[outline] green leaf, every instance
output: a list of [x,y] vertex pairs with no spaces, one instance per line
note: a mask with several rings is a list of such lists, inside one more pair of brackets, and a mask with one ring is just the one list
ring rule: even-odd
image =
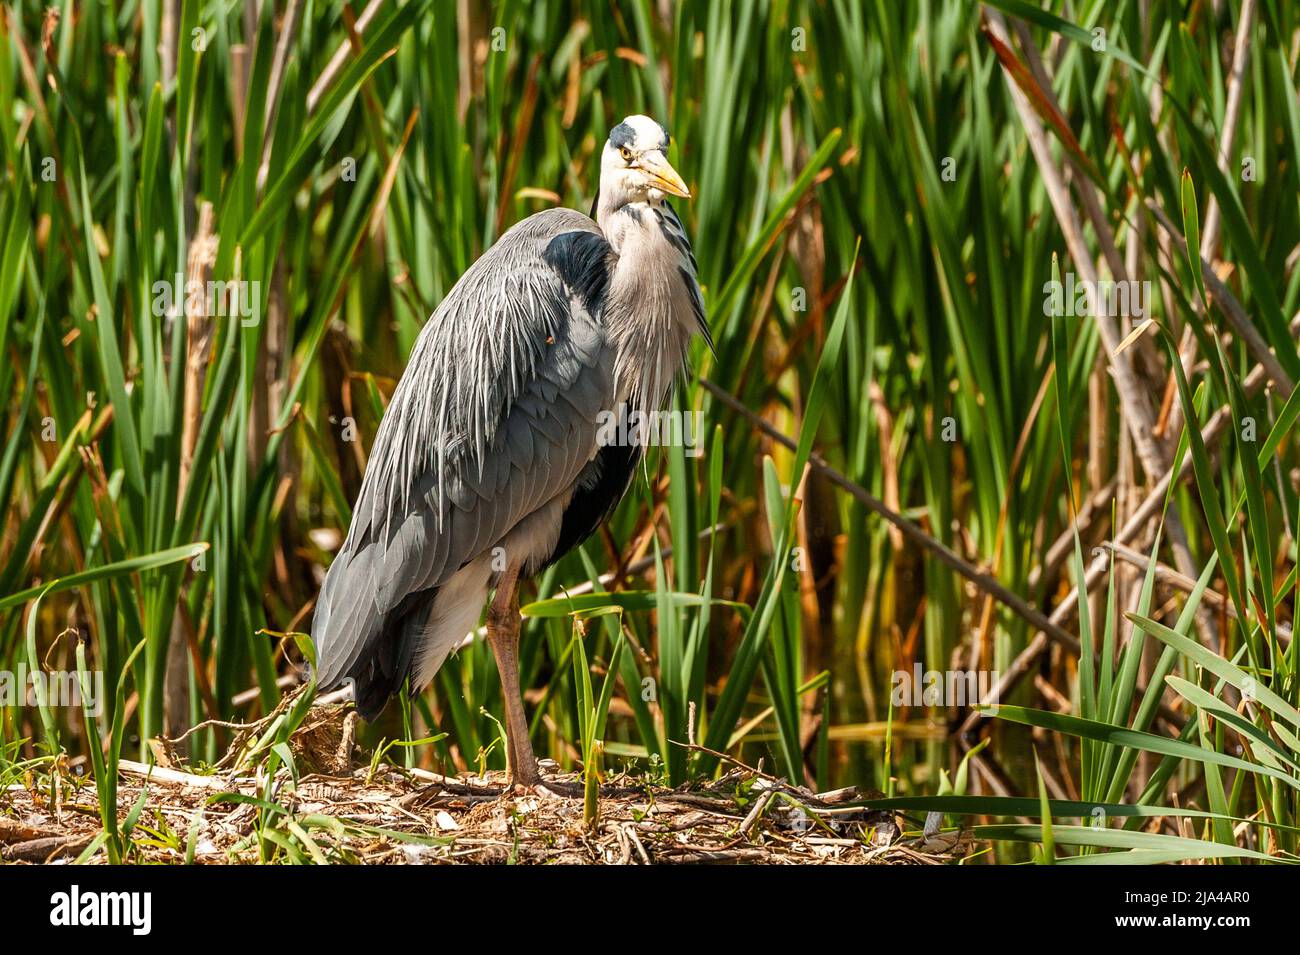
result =
[[1201,258],[1199,249],[1201,244],[1197,203],[1195,189],[1190,172],[1184,168],[1181,178],[1181,190],[1182,212],[1187,251],[1187,260],[1203,305],[1209,311],[1209,302],[1204,283]]
[[1180,740],[1062,714],[1028,709],[1016,706],[1001,705],[996,707],[976,706],[977,711],[986,711],[999,718],[1116,746],[1127,747],[1268,776],[1279,780],[1300,791],[1300,782],[1286,773]]
[[1188,638],[1153,620],[1146,619],[1132,614],[1125,614],[1133,623],[1179,652],[1195,663],[1257,702],[1278,717],[1300,728],[1300,711],[1268,687],[1262,680],[1245,672],[1227,660]]
[[[657,591],[617,591],[550,598],[530,603],[521,607],[520,612],[525,617],[550,618],[560,618],[579,613],[587,615],[604,608],[618,608],[625,611],[644,611],[657,609]],[[668,598],[674,607],[698,607],[707,603],[730,607],[740,611],[749,611],[748,606],[738,602],[706,597],[697,594],[680,592],[669,592]]]
[[200,552],[209,548],[207,543],[201,542],[197,544],[172,548],[143,556],[131,558],[57,578],[46,584],[29,588],[0,598],[0,611],[23,603],[32,598],[48,593],[63,591],[89,583],[166,565],[193,558]]
[[[1169,862],[1196,859],[1242,858],[1263,861],[1278,861],[1269,855],[1251,849],[1162,834],[1089,827],[1054,827],[1053,837],[1059,844],[1098,848],[1127,849],[1160,854],[1159,861]],[[1043,829],[1039,826],[1011,825],[974,826],[972,833],[976,838],[1000,841],[1043,842]],[[1124,863],[1125,853],[1111,853],[1058,860],[1063,863],[1083,864]]]

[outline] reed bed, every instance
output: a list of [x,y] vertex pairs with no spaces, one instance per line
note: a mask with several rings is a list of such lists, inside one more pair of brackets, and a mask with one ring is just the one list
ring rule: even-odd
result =
[[[0,821],[18,826],[62,786],[78,793],[77,855],[97,862],[186,857],[185,840],[126,767],[156,763],[202,778],[237,751],[256,783],[226,790],[249,822],[239,849],[262,861],[361,861],[346,809],[303,809],[310,775],[382,773],[400,807],[417,773],[486,780],[503,769],[500,690],[488,648],[471,636],[424,694],[404,694],[334,767],[304,766],[296,735],[321,717],[307,678],[312,601],[349,521],[374,432],[420,326],[463,270],[515,220],[552,205],[589,208],[606,133],[626,113],[661,118],[695,200],[680,208],[698,258],[716,352],[699,345],[675,398],[686,436],[656,449],[606,528],[538,579],[527,595],[522,667],[535,748],[584,787],[577,831],[611,833],[619,860],[630,810],[607,790],[627,778],[665,793],[737,786],[737,767],[808,797],[854,786],[865,811],[903,815],[897,832],[954,833],[979,850],[938,853],[938,861],[1295,862],[1300,821],[1300,688],[1295,641],[1300,285],[1300,10],[1283,0],[875,3],[768,0],[739,4],[389,0],[358,2],[9,2],[0,20],[0,415],[0,674],[40,678],[37,692],[0,695]],[[845,851],[864,862],[875,837],[859,826]]]

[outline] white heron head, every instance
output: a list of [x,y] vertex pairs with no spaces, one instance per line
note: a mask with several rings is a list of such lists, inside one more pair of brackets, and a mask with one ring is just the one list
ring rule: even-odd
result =
[[660,124],[645,115],[632,115],[613,128],[602,152],[600,187],[603,207],[616,209],[633,202],[647,202],[656,206],[666,195],[690,199],[690,193],[684,181],[668,162],[665,154],[669,145],[669,136]]

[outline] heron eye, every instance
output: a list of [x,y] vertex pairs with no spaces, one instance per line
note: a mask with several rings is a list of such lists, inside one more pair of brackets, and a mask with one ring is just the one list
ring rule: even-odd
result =
[[632,151],[627,147],[620,147],[620,155],[625,162],[631,162],[632,158]]

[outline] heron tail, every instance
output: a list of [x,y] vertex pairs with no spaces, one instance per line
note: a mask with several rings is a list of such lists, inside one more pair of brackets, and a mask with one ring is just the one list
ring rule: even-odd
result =
[[312,633],[317,653],[317,682],[322,691],[350,682],[358,713],[368,721],[375,719],[410,676],[415,691],[426,687],[446,659],[478,622],[486,597],[490,568],[486,559],[467,564],[441,586],[411,593],[385,614],[375,604],[370,565],[371,548],[365,547],[353,553],[345,550],[338,555],[328,571],[314,615]]
[[[342,684],[351,684],[358,712],[368,721],[377,717],[388,701],[398,690],[410,671],[413,645],[405,636],[407,619],[421,611],[418,602],[409,598],[387,613],[377,609],[371,569],[373,548],[368,545],[352,552],[345,546],[329,567],[314,613],[311,635],[316,648],[316,678],[320,690],[330,690]],[[434,591],[430,591],[419,595],[431,604]]]

